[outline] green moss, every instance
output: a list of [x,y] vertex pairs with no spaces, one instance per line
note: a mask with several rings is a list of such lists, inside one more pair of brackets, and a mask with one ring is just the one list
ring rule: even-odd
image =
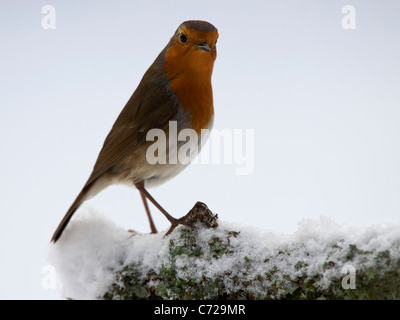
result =
[[135,267],[131,265],[124,267],[120,272],[116,273],[115,281],[112,285],[108,292],[102,297],[107,300],[113,299],[118,300],[148,299],[151,295],[151,292],[147,286],[147,280],[140,278],[140,274],[137,272]]
[[190,256],[194,256],[199,257],[202,253],[202,248],[196,244],[196,237],[194,233],[191,229],[187,228],[182,228],[179,230],[180,234],[180,239],[182,240],[183,244],[179,245],[175,245],[174,241],[170,239],[170,254],[172,258],[174,258],[183,254]]
[[222,256],[227,250],[227,248],[224,244],[223,246],[222,242],[220,238],[216,237],[209,243],[209,246],[214,258],[218,258]]
[[[239,232],[230,231],[211,237],[209,242],[197,241],[198,228],[214,228],[217,224],[217,218],[206,211],[204,217],[192,217],[196,225],[177,229],[169,243],[169,253],[158,268],[146,274],[141,274],[139,266],[127,265],[115,274],[115,280],[102,298],[107,299],[230,299],[234,300],[251,299],[293,299],[297,300],[312,299],[318,300],[357,299],[400,299],[400,258],[391,256],[389,251],[374,252],[361,250],[354,244],[344,247],[342,242],[328,248],[325,262],[311,275],[312,260],[305,254],[306,259],[292,262],[293,256],[285,263],[292,263],[282,270],[278,267],[291,255],[291,251],[287,248],[270,257],[262,260],[266,268],[262,269],[257,260],[257,270],[261,269],[258,274],[253,271],[256,258],[249,253],[230,270],[214,278],[208,277],[204,269],[191,270],[197,259],[213,260],[217,261],[234,253],[233,239],[238,237]],[[356,268],[355,281],[356,289],[343,289],[342,284],[343,275],[341,269],[344,264],[354,264]],[[330,283],[322,286],[325,271],[330,274]]]
[[345,257],[347,261],[353,260],[357,255],[367,255],[371,253],[370,251],[366,251],[358,249],[356,245],[354,244],[350,244],[348,248],[348,249],[347,253]]

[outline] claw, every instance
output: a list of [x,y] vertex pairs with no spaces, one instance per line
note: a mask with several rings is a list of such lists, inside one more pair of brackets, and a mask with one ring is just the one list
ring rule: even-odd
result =
[[186,215],[181,218],[173,220],[170,228],[165,235],[166,237],[173,232],[175,228],[179,225],[183,225],[191,227],[197,222],[201,222],[205,224],[210,227],[215,227],[219,224],[216,223],[216,216],[213,216],[211,212],[205,204],[201,202],[197,202],[194,206]]
[[165,235],[166,236],[167,236],[172,233],[175,228],[180,225],[182,225],[191,226],[192,222],[186,220],[188,220],[189,219],[192,212],[191,211],[183,217],[179,219],[177,219],[173,222],[172,223],[170,228]]

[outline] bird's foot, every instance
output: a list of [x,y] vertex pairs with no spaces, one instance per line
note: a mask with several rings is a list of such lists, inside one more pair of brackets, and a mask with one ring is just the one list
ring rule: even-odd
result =
[[181,218],[175,219],[171,222],[171,226],[165,235],[166,236],[172,233],[177,226],[182,225],[192,227],[197,222],[203,223],[208,227],[214,228],[218,226],[217,221],[217,216],[212,214],[212,213],[205,204],[201,202],[197,202],[194,206],[186,215]]
[[171,223],[171,227],[170,228],[165,235],[166,236],[167,236],[172,233],[175,228],[180,225],[182,225],[191,226],[190,217],[190,211],[189,213],[184,216],[184,217],[177,219]]

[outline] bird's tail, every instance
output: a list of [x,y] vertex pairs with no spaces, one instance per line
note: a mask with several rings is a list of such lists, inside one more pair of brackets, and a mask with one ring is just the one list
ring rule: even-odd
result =
[[60,237],[73,215],[76,211],[87,198],[89,198],[90,185],[85,185],[85,186],[81,191],[71,206],[62,220],[54,233],[52,238],[51,241],[55,243]]

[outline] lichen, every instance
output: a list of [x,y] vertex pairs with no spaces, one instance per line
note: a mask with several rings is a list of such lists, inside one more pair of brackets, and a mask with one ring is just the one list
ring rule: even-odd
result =
[[[291,247],[284,246],[279,250],[264,257],[255,255],[251,252],[246,252],[228,268],[223,268],[217,273],[210,273],[208,269],[210,265],[220,266],[219,261],[228,261],[234,255],[239,255],[236,251],[237,239],[240,235],[240,231],[232,230],[221,232],[207,232],[208,237],[199,238],[199,233],[205,229],[211,230],[218,227],[217,217],[207,209],[199,207],[193,214],[190,226],[181,227],[175,230],[169,242],[166,256],[160,258],[160,265],[146,274],[141,274],[139,265],[132,264],[123,266],[115,275],[114,281],[102,298],[107,299],[218,299],[294,299],[298,300],[311,299],[400,299],[400,258],[394,256],[387,250],[362,250],[354,243],[346,244],[341,240],[324,249],[326,259],[316,266],[311,252],[298,253],[303,249],[295,244]],[[353,289],[345,289],[342,285],[342,267],[348,263],[358,266],[354,281],[357,286]]]

